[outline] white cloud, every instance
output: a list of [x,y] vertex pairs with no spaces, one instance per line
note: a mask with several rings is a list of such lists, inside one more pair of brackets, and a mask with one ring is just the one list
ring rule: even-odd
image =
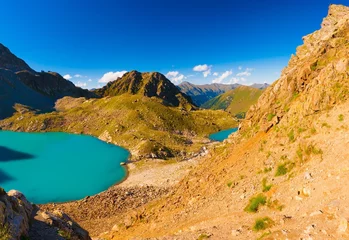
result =
[[239,77],[245,76],[246,77],[251,76],[252,73],[250,73],[254,70],[251,68],[246,68],[246,70],[242,72],[240,72],[237,74],[235,75]]
[[86,87],[87,85],[87,83],[85,82],[77,81],[79,82],[75,83],[75,86],[80,87]]
[[182,74],[181,74],[177,71],[172,71],[168,72],[165,76],[169,79],[174,83],[181,83],[186,77]]
[[242,70],[242,66],[240,66],[239,65],[238,70]]
[[165,76],[168,78],[174,77],[178,76],[179,72],[177,71],[172,71],[168,72]]
[[116,80],[118,78],[123,76],[127,71],[118,71],[116,72],[109,72],[104,74],[103,77],[98,80],[98,82],[103,83],[108,83],[108,82]]
[[211,82],[214,83],[221,83],[228,77],[233,74],[232,70],[228,71],[225,71],[222,75],[217,78],[216,78]]
[[212,65],[202,64],[204,65],[198,65],[193,68],[193,71],[199,72],[203,72],[203,75],[205,78],[211,74]]
[[88,79],[88,82],[92,82],[92,79]]
[[218,76],[219,75],[218,72],[214,72],[213,75],[214,76]]
[[171,81],[175,83],[179,83],[183,81],[185,78],[186,77],[182,74],[177,77],[171,79]]
[[202,65],[198,65],[193,68],[193,71],[202,72],[203,72],[208,70],[212,67],[207,65],[208,64],[204,64]]
[[205,78],[209,75],[211,74],[211,69],[206,70],[208,71],[203,72],[203,74]]
[[77,78],[82,78],[83,76],[79,74],[75,74],[74,77]]
[[63,76],[64,79],[69,80],[73,77],[69,74],[67,74]]

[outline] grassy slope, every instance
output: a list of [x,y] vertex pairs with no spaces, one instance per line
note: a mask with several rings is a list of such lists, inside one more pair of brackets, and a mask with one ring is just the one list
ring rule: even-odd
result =
[[222,109],[227,111],[234,115],[242,112],[246,112],[250,106],[256,103],[261,94],[262,94],[263,90],[253,88],[245,86],[241,86],[222,94],[210,100],[201,106],[204,108],[209,109]]
[[86,100],[82,98],[78,99],[68,98],[63,98],[57,102],[57,108],[61,111],[51,113],[35,115],[34,113],[27,113],[20,118],[18,113],[10,118],[0,122],[0,128],[21,131],[64,131],[68,132],[90,134],[105,139],[122,146],[130,150],[134,157],[149,157],[151,153],[155,153],[157,156],[165,158],[173,155],[190,157],[193,151],[198,151],[209,134],[224,129],[237,126],[237,124],[229,114],[223,111],[203,110],[187,112],[179,108],[163,106],[158,98],[149,98],[138,95],[134,95],[125,94],[119,96],[107,98]]

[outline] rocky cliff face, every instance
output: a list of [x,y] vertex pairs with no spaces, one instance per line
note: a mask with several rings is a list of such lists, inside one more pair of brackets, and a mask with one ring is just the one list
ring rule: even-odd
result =
[[63,212],[56,210],[52,212],[41,211],[38,207],[32,205],[21,192],[12,190],[7,193],[0,187],[0,240],[13,240],[26,239],[28,238],[32,240],[51,239],[55,239],[62,240],[66,239],[85,240],[90,240],[88,232],[83,229],[68,216]]
[[12,115],[15,111],[14,106],[17,104],[21,104],[29,106],[35,109],[41,109],[39,110],[49,111],[53,109],[54,104],[55,100],[34,90],[23,83],[15,73],[11,71],[0,68],[0,119],[8,117]]
[[61,98],[65,96],[78,97],[87,97],[85,98],[97,97],[93,93],[87,90],[77,87],[71,82],[63,78],[60,74],[53,72],[46,72],[34,73],[24,70],[26,71],[20,71],[16,73],[16,74],[23,83],[31,88],[36,91],[42,94],[56,99]]
[[331,108],[335,104],[345,101],[348,97],[349,89],[349,62],[348,58],[349,50],[349,8],[338,5],[330,5],[328,16],[323,21],[321,25],[321,29],[303,38],[304,44],[297,48],[296,55],[292,56],[287,67],[283,70],[280,78],[270,87],[265,92],[260,98],[257,104],[251,107],[247,114],[246,121],[243,126],[260,128],[265,131],[283,119],[285,124],[292,123],[298,118],[311,115],[323,110]]
[[28,66],[23,60],[17,57],[13,54],[11,52],[9,49],[0,43],[0,68],[6,69],[11,71],[14,72],[25,70],[33,73],[36,72]]
[[141,73],[136,71],[132,71],[127,73],[121,78],[109,83],[104,87],[95,91],[97,95],[102,97],[111,96],[115,96],[120,95],[124,93],[137,94],[141,94],[147,97],[156,97],[162,99],[164,103],[172,106],[193,107],[193,103],[190,97],[181,92],[175,85],[162,74],[157,72],[147,73]]
[[19,239],[24,236],[28,236],[29,226],[29,222],[31,215],[33,209],[31,204],[27,200],[24,195],[16,191],[10,191],[7,195],[4,190],[0,188],[0,239],[9,240],[15,239]]
[[0,44],[0,119],[11,116],[15,111],[14,106],[17,104],[25,105],[42,111],[51,111],[53,108],[56,100],[65,96],[78,97],[85,97],[87,98],[96,97],[96,95],[89,91],[77,87],[71,82],[65,79],[57,73],[51,72],[36,72],[32,69],[21,59],[12,54],[8,48]]

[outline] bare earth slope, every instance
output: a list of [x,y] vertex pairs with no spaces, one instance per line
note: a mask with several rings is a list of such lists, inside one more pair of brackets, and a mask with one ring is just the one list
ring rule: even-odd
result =
[[116,227],[109,232],[101,234],[101,238],[114,239],[262,239],[348,239],[349,197],[347,186],[349,179],[348,145],[349,141],[349,111],[348,98],[349,63],[346,58],[349,50],[349,8],[331,4],[328,17],[323,20],[322,29],[304,38],[305,44],[297,49],[297,56],[293,57],[279,80],[266,90],[256,105],[249,110],[248,116],[239,133],[233,136],[222,145],[218,146],[167,195],[161,199],[119,216],[119,220],[115,220]]

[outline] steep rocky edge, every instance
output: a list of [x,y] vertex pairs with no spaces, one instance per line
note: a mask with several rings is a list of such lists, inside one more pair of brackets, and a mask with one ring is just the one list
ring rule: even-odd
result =
[[102,88],[94,91],[96,94],[102,97],[111,96],[117,96],[125,93],[134,94],[139,94],[143,95],[147,97],[156,97],[163,100],[163,103],[171,106],[182,107],[188,109],[192,109],[194,106],[192,101],[190,97],[183,93],[169,80],[165,76],[160,73],[156,72],[148,73],[141,73],[136,71],[132,71],[127,73],[122,77],[114,81],[110,82]]
[[66,239],[79,240],[90,240],[88,232],[83,229],[68,216],[61,211],[48,212],[40,210],[37,206],[33,206],[25,197],[22,193],[12,190],[7,193],[0,187],[0,240],[16,240],[29,239],[33,240],[52,239],[62,240]]
[[295,123],[298,118],[315,114],[319,112],[330,108],[337,104],[345,102],[348,97],[349,82],[348,77],[349,59],[348,61],[349,43],[348,8],[343,6],[333,6],[330,7],[328,16],[323,20],[321,29],[307,36],[303,37],[304,44],[297,48],[296,55],[292,56],[287,67],[282,72],[280,79],[273,83],[265,92],[261,97],[256,105],[251,108],[246,117],[245,127],[260,127],[264,130],[268,130],[273,125],[283,119],[283,124],[291,125]]
[[322,29],[304,38],[305,44],[297,49],[297,56],[292,57],[289,64],[278,81],[268,88],[257,103],[248,113],[248,118],[243,124],[240,132],[219,146],[173,188],[168,195],[136,210],[129,211],[119,216],[121,220],[114,220],[117,227],[109,232],[101,234],[102,239],[143,239],[147,238],[166,239],[308,239],[349,239],[348,229],[349,211],[347,184],[349,180],[348,146],[349,138],[348,71],[347,57],[349,48],[349,8],[338,5],[331,5],[328,16],[323,20]]
[[24,70],[28,71],[32,73],[35,73],[35,71],[28,66],[23,60],[17,57],[6,47],[2,44],[0,42],[0,68],[6,69],[12,72],[15,72]]
[[0,119],[10,116],[16,111],[14,107],[17,104],[24,104],[30,106],[35,109],[39,109],[49,111],[53,109],[54,104],[54,100],[47,96],[41,94],[35,91],[23,83],[16,74],[8,70],[2,69],[0,67]]
[[51,72],[36,72],[32,69],[21,59],[12,54],[10,50],[1,44],[0,45],[0,108],[0,119],[1,119],[11,116],[15,111],[14,106],[17,104],[25,105],[40,111],[52,111],[56,100],[65,96],[78,97],[88,97],[86,98],[97,97],[93,93],[75,86],[72,82],[68,81],[57,73]]
[[233,90],[230,90],[224,93],[219,95],[203,104],[201,107],[209,109],[215,109],[213,110],[220,109],[225,110],[235,116],[239,118],[243,118],[250,107],[250,106],[255,104],[263,92],[263,90],[246,86],[240,86]]
[[16,74],[23,83],[31,88],[36,91],[42,94],[50,97],[56,100],[63,97],[67,96],[74,97],[83,97],[90,98],[97,97],[96,95],[89,91],[75,86],[73,83],[63,78],[60,74],[53,72],[45,72],[33,73],[29,71],[23,70],[25,71],[20,71],[16,73]]

